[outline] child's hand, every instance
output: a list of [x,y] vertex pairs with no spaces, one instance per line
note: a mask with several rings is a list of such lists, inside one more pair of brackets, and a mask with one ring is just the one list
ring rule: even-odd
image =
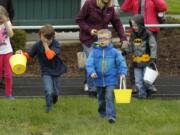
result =
[[123,50],[124,48],[128,48],[129,46],[129,42],[125,40],[122,42],[122,46]]
[[42,35],[41,34],[40,38],[43,44],[43,45],[48,43],[48,40]]
[[24,52],[22,50],[18,50],[14,53],[17,54],[22,54]]
[[42,35],[41,34],[40,38],[42,42],[42,44],[45,49],[45,50],[49,49],[48,44],[48,39],[46,38]]
[[49,39],[49,40],[45,37],[42,35],[41,36],[41,40],[43,44],[44,47],[46,48],[51,45],[51,44],[53,40],[54,39]]
[[91,79],[92,78],[94,79],[98,77],[96,73],[92,73],[91,75]]

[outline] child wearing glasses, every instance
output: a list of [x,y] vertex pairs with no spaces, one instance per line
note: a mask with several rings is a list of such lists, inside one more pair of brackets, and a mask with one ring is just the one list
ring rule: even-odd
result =
[[127,74],[127,66],[125,60],[120,51],[114,48],[111,42],[111,36],[112,36],[111,32],[107,29],[102,29],[97,32],[98,40],[98,42],[94,44],[94,46],[92,51],[89,56],[86,64],[86,68],[89,76],[94,79],[96,87],[97,87],[97,96],[99,105],[98,110],[100,116],[104,118],[104,117],[108,119],[109,123],[115,123],[116,117],[115,107],[114,102],[114,95],[113,91],[118,83],[118,78],[121,77],[124,79]]

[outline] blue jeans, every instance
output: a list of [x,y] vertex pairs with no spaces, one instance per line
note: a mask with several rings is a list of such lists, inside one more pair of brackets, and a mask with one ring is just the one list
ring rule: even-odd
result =
[[[96,88],[95,84],[94,79],[93,79],[89,76],[88,76],[86,71],[85,70],[86,81],[84,82],[87,82],[88,86],[88,91],[92,92],[96,92],[97,91]],[[87,59],[89,55],[93,48],[93,47],[88,48],[86,45],[81,45],[83,46],[83,50],[85,53],[87,57]]]
[[108,117],[106,118],[111,119],[115,120],[116,118],[115,106],[114,101],[114,92],[113,92],[115,88],[115,86],[108,86],[104,87],[97,87],[97,95],[99,106],[98,110],[99,114],[103,117]]
[[147,91],[151,89],[152,85],[150,85],[144,82],[143,78],[144,76],[145,68],[134,68],[135,83],[136,87],[138,90],[138,97],[142,98],[146,98],[147,96]]
[[44,88],[44,91],[46,99],[46,106],[50,107],[51,105],[52,107],[52,99],[53,101],[52,97],[53,95],[57,95],[58,97],[59,93],[60,87],[59,77],[55,77],[48,75],[42,75],[42,79]]

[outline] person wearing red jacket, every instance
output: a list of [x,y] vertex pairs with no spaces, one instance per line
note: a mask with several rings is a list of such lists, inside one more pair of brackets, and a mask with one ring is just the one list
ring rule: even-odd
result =
[[[157,17],[159,12],[160,13],[167,11],[167,5],[165,1],[166,0],[124,0],[120,8],[121,11],[126,12],[132,12],[133,16],[140,14],[144,16],[144,24],[158,24],[161,22],[159,22]],[[155,27],[157,28],[148,28],[148,30],[152,32],[153,35],[157,43],[157,37],[158,33],[160,30],[160,28]],[[133,88],[134,82],[133,71],[130,70],[130,73],[132,86]],[[156,92],[157,90],[155,86],[153,84],[152,91],[152,92]],[[134,91],[136,91],[136,89],[134,86]],[[131,66],[130,69],[133,69]]]
[[[124,0],[123,4],[121,6],[121,10],[124,12],[132,12],[133,16],[138,14],[142,14],[144,16],[144,20],[145,24],[159,24],[158,18],[157,17],[158,13],[167,11],[167,5],[165,1],[163,0]],[[156,39],[157,39],[157,34],[160,30],[160,28],[148,28],[148,30],[152,32]]]

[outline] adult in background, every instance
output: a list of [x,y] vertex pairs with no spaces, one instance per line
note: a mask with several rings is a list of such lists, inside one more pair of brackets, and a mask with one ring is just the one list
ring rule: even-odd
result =
[[[123,43],[127,45],[128,44],[123,27],[123,26],[119,17],[115,11],[113,4],[113,0],[86,0],[79,13],[76,18],[76,22],[80,27],[80,40],[82,44],[84,51],[85,52],[87,57],[91,51],[93,42],[97,41],[97,34],[98,30],[103,29],[107,29],[109,24],[111,23],[117,32],[120,39]],[[95,87],[93,79],[89,76],[87,76],[87,80],[88,88],[89,95],[95,96],[96,94],[96,87]]]
[[[119,16],[120,12],[119,8],[120,6],[118,0],[113,0],[113,4],[116,12]],[[86,0],[81,0],[81,8],[83,6]]]
[[0,0],[0,5],[4,7],[8,12],[11,23],[14,17],[14,10],[12,0]]
[[[158,19],[158,14],[162,13],[166,11],[167,11],[167,6],[165,0],[124,0],[124,1],[121,6],[120,10],[122,10],[124,12],[132,12],[133,16],[140,14],[144,16],[144,23],[147,24],[158,24],[160,23]],[[160,30],[160,28],[156,28],[158,27],[154,28],[148,28],[148,30],[152,32],[153,35],[157,43],[157,37],[158,33]],[[152,91],[152,92],[156,92],[157,90],[155,86],[153,84]],[[133,77],[131,79],[131,82],[134,87],[134,81]],[[130,72],[130,74],[134,74],[131,71],[132,71],[131,69]],[[133,69],[133,67],[130,67],[130,69],[132,68]],[[133,75],[129,75],[132,76],[134,76]],[[136,92],[135,88],[134,89]]]
[[[158,13],[161,13],[167,11],[167,6],[165,0],[124,0],[124,2],[121,6],[121,10],[124,12],[132,12],[134,16],[135,15],[140,14],[144,16],[144,23],[147,24],[158,24],[160,23],[157,16],[158,16]],[[157,34],[160,30],[160,28],[148,28],[148,30],[152,32],[156,40],[157,40]]]

